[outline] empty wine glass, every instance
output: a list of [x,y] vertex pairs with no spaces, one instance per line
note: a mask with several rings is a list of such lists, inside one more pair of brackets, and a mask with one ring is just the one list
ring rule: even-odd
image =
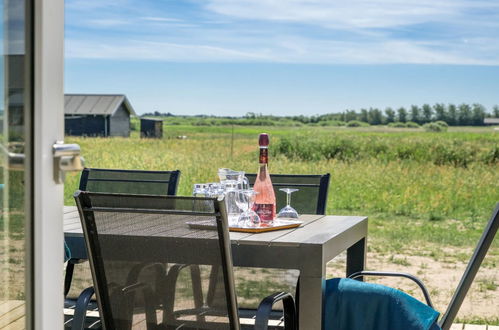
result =
[[260,218],[257,213],[253,209],[254,202],[257,192],[251,189],[240,190],[246,201],[246,205],[240,205],[244,207],[242,208],[245,211],[239,216],[238,221],[238,227],[260,227]]
[[279,218],[298,218],[299,216],[297,212],[294,208],[290,206],[291,198],[291,194],[294,192],[298,191],[298,189],[288,188],[282,188],[278,190],[285,192],[287,194],[286,197],[287,203],[286,201],[286,206],[282,208],[279,212],[277,216]]

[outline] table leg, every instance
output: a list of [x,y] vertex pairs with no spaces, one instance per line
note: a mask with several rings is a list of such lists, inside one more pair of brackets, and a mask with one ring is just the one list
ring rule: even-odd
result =
[[299,292],[300,290],[299,319],[299,330],[321,330],[322,326],[323,305],[324,297],[325,281],[324,277],[310,277],[300,276],[300,285]]
[[[363,238],[347,249],[347,260],[346,275],[348,276],[356,272],[364,270],[365,266],[366,252],[366,238]],[[359,277],[358,280],[362,281],[362,277]]]

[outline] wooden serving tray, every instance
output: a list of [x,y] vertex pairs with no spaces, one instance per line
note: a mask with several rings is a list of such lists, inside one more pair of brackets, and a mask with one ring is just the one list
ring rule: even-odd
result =
[[[237,232],[256,233],[266,232],[287,229],[295,228],[300,226],[304,222],[299,220],[291,219],[275,219],[271,226],[261,227],[229,227],[229,231]],[[197,229],[216,229],[216,223],[212,220],[202,220],[198,221],[188,222],[189,227]]]

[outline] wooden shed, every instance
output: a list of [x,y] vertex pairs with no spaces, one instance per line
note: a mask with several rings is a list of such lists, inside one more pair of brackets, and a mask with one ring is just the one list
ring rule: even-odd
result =
[[88,136],[121,136],[126,137],[130,136],[130,116],[135,116],[135,112],[125,95],[78,94],[65,94],[65,135]]
[[161,119],[143,118],[141,118],[141,137],[150,138],[162,138],[163,134],[163,120]]

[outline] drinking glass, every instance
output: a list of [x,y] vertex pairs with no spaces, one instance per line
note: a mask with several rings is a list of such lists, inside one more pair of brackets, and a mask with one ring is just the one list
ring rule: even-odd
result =
[[294,208],[290,206],[291,198],[291,194],[294,192],[298,191],[298,189],[288,188],[282,188],[278,190],[285,192],[287,195],[286,194],[287,205],[280,210],[277,216],[279,218],[298,218],[299,216],[297,212]]
[[208,194],[207,185],[205,184],[194,184],[193,187],[193,193],[192,193],[194,197],[206,197]]
[[206,184],[207,188],[207,196],[213,198],[217,198],[222,197],[220,196],[224,194],[224,188],[220,183],[216,182],[211,182],[213,183],[208,183]]
[[253,209],[254,202],[257,192],[251,189],[246,189],[244,190],[240,190],[241,195],[245,200],[247,204],[240,204],[244,207],[242,208],[244,212],[239,216],[238,221],[238,227],[260,227],[260,218],[257,213]]
[[223,193],[222,193],[225,197],[225,202],[228,218],[229,226],[238,226],[238,219],[241,212],[240,207],[237,202],[239,191],[237,181],[231,180],[227,180],[222,184],[219,185],[223,188]]

